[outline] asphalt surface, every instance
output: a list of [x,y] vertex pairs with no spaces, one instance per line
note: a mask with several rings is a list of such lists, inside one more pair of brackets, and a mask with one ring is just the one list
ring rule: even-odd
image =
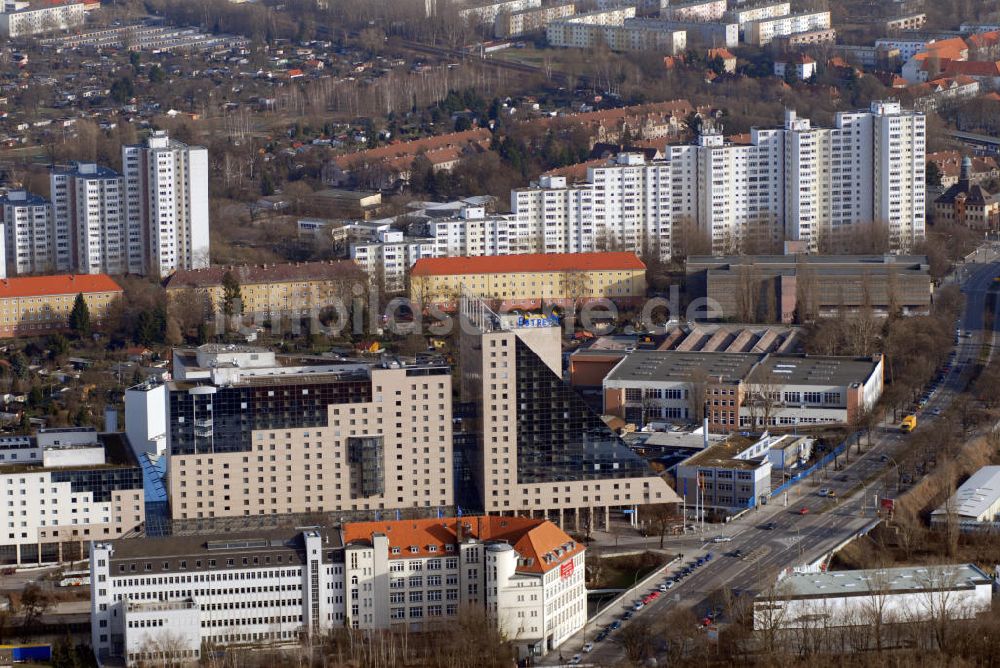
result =
[[[876,520],[880,500],[900,493],[900,480],[916,473],[901,470],[896,461],[907,445],[907,436],[888,424],[872,435],[871,447],[863,437],[861,454],[852,446],[849,457],[841,455],[836,462],[762,506],[725,525],[713,525],[693,544],[691,535],[666,541],[665,548],[683,553],[683,563],[670,568],[653,582],[654,586],[700,556],[712,552],[712,560],[637,612],[626,624],[635,623],[637,619],[661,617],[673,607],[691,607],[701,616],[713,606],[712,594],[724,587],[734,591],[756,591],[765,578],[773,578],[779,570],[814,563]],[[959,324],[963,334],[956,337],[954,363],[918,415],[918,426],[935,421],[966,387],[985,338],[996,347],[999,331],[984,332],[986,295],[1000,273],[1000,261],[965,266],[958,274],[967,303]],[[539,662],[540,666],[566,664],[577,653],[582,665],[613,666],[625,657],[621,645],[615,641],[616,630],[589,653],[581,652],[585,643],[593,641],[598,632],[633,607],[634,598],[600,612],[581,632]],[[720,543],[710,542],[717,533],[731,537],[731,541]],[[819,489],[832,490],[836,497],[819,496]],[[650,590],[637,591],[637,600]],[[731,556],[738,549],[743,558]]]

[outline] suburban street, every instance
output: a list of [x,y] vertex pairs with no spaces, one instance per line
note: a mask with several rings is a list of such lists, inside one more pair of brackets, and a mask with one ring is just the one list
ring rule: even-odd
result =
[[[877,521],[880,499],[895,496],[903,473],[895,460],[904,452],[908,438],[895,427],[885,423],[871,438],[871,448],[864,437],[861,455],[852,445],[848,463],[841,454],[839,470],[832,464],[769,501],[768,505],[751,510],[726,525],[706,525],[704,535],[669,538],[664,546],[669,551],[683,553],[683,560],[619,605],[610,606],[589,622],[586,629],[543,660],[540,665],[556,665],[571,658],[602,629],[620,617],[639,598],[663,582],[665,577],[710,551],[714,558],[659,598],[635,613],[632,620],[662,616],[670,607],[692,606],[699,615],[711,608],[710,595],[724,587],[735,591],[758,590],[761,578],[769,578],[782,569],[813,564]],[[1000,271],[1000,261],[964,265],[959,271],[966,302],[951,368],[918,416],[918,425],[935,421],[965,388],[986,335],[990,344],[997,345],[997,331],[984,332],[986,295]],[[613,665],[625,656],[613,632],[605,641],[595,645],[591,653],[581,655],[583,665]],[[721,533],[733,538],[730,542],[712,543],[710,538]],[[821,487],[834,490],[836,498],[821,497],[816,493]],[[743,558],[729,556],[738,549]]]

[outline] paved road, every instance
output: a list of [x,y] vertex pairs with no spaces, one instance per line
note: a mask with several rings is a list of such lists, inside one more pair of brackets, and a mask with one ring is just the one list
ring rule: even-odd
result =
[[[755,590],[763,577],[772,577],[777,570],[814,562],[876,519],[879,498],[897,495],[900,472],[896,459],[907,446],[907,437],[891,427],[885,427],[872,437],[872,444],[859,455],[853,449],[848,462],[842,455],[837,465],[816,473],[811,480],[795,485],[787,494],[771,500],[771,504],[754,510],[726,525],[724,531],[733,541],[719,544],[692,542],[691,536],[669,541],[666,547],[684,553],[686,563],[710,551],[714,558],[660,598],[636,613],[633,619],[661,617],[671,607],[692,606],[699,614],[711,606],[710,596],[724,586],[734,590]],[[985,335],[996,346],[1000,331],[983,332],[986,293],[1000,274],[1000,261],[965,269],[962,281],[966,302],[960,328],[972,335],[957,338],[955,362],[920,414],[917,425],[934,421],[965,388],[977,358]],[[629,605],[628,601],[620,607],[604,611],[583,630],[561,647],[561,655],[568,660],[603,628],[622,615]],[[596,645],[592,653],[582,655],[584,665],[614,665],[624,657],[613,633],[607,640]],[[835,490],[837,499],[821,497],[816,493],[820,487]],[[559,651],[539,662],[543,665],[559,665]],[[728,555],[738,549],[746,556],[741,559]],[[774,529],[760,528],[767,523],[774,523]]]

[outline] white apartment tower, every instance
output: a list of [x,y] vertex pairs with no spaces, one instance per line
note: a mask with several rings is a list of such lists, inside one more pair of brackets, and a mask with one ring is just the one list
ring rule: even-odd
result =
[[5,261],[0,268],[3,273],[3,277],[52,271],[55,267],[54,233],[52,225],[52,211],[50,203],[45,198],[22,191],[10,191],[0,199],[0,210],[4,231],[2,237]]
[[874,102],[871,107],[872,129],[874,144],[874,220],[887,227],[890,243],[895,247],[909,249],[925,237],[925,166],[926,118],[922,113],[902,110],[899,102]]
[[54,240],[54,262],[56,271],[72,271],[88,274],[104,273],[121,274],[129,270],[127,259],[128,240],[125,233],[123,184],[121,175],[110,169],[91,163],[76,163],[72,168],[52,171],[50,178]]
[[753,128],[747,143],[729,142],[707,120],[695,145],[668,145],[663,159],[648,160],[640,154],[622,154],[610,163],[589,168],[586,182],[568,186],[564,177],[544,176],[537,184],[511,192],[512,217],[516,222],[509,232],[509,252],[581,252],[597,250],[653,251],[666,259],[687,235],[700,234],[715,254],[776,252],[784,239],[805,241],[811,252],[836,250],[851,237],[885,233],[891,251],[906,253],[925,236],[924,201],[925,117],[921,112],[902,110],[898,102],[875,102],[868,111],[838,112],[833,128],[814,128],[809,121],[788,110],[782,128]]
[[178,269],[195,269],[209,267],[208,159],[206,148],[187,145],[169,138],[166,132],[156,130],[144,144],[124,146],[122,150],[123,168],[127,191],[126,206],[129,244],[128,265],[131,272],[167,275]]

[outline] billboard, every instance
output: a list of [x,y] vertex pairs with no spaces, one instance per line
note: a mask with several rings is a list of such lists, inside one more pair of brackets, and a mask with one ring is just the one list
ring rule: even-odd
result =
[[574,561],[571,559],[566,562],[560,565],[560,578],[563,579],[570,577],[573,574],[575,566]]

